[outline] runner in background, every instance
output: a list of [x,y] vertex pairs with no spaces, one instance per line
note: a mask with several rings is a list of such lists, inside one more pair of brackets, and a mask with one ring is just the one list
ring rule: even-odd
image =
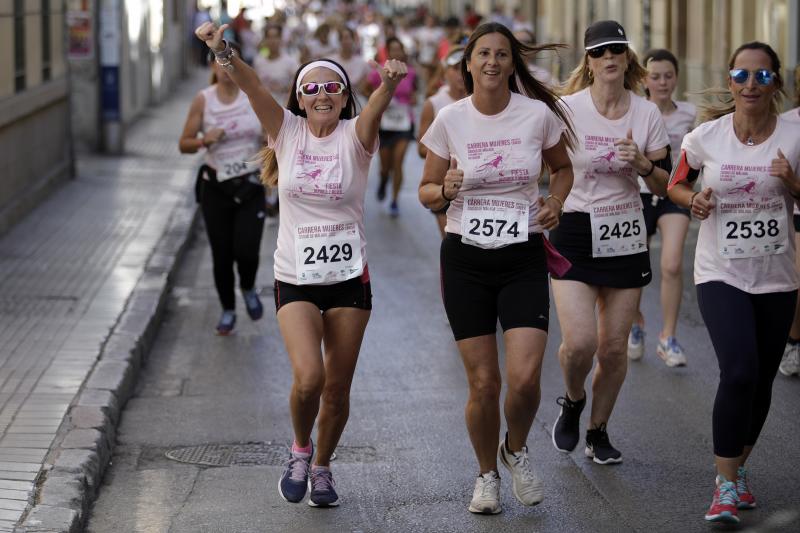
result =
[[[536,56],[532,55],[526,58],[528,69],[535,78],[542,83],[552,87],[554,86],[553,78],[549,71],[535,64]],[[535,37],[532,31],[524,28],[514,32],[514,36],[521,42],[529,46],[534,47],[536,46],[536,42]]]
[[[441,72],[444,83],[435,93],[425,100],[421,111],[419,133],[419,140],[424,136],[431,124],[442,108],[467,96],[464,80],[461,73],[460,66],[463,56],[463,48],[453,48],[448,55],[441,63],[437,70]],[[445,228],[447,220],[446,212],[449,205],[449,201],[444,207],[430,211],[435,215],[442,238],[446,236]],[[418,141],[417,147],[420,157],[425,159],[428,151],[425,145]]]
[[565,206],[560,225],[549,234],[553,244],[573,265],[564,275],[553,275],[553,292],[562,335],[559,356],[567,393],[556,400],[562,408],[552,430],[553,445],[560,451],[568,454],[580,441],[580,415],[587,401],[585,382],[596,359],[592,380],[592,406],[586,438],[585,454],[600,465],[622,462],[622,453],[611,444],[607,428],[627,370],[626,342],[635,315],[641,288],[652,280],[637,175],[644,177],[649,188],[656,194],[665,195],[670,163],[668,137],[657,106],[636,94],[646,74],[631,49],[623,27],[613,20],[595,22],[586,30],[584,38],[585,55],[566,83],[564,100],[575,126],[578,143],[571,156],[576,180]]
[[[684,246],[690,219],[689,211],[676,205],[667,197],[660,197],[651,193],[642,179],[639,179],[649,248],[651,239],[658,229],[661,235],[660,269],[661,273],[660,297],[663,319],[663,326],[659,335],[656,353],[669,367],[686,365],[687,361],[683,348],[677,341],[676,330],[683,288],[682,268],[684,256]],[[645,92],[649,100],[657,105],[663,118],[669,137],[673,164],[677,163],[682,138],[693,128],[696,118],[696,108],[691,103],[673,100],[672,96],[678,81],[678,61],[669,50],[657,49],[645,53],[642,64],[647,70],[645,81]],[[644,354],[645,342],[644,316],[639,309],[629,335],[627,354],[631,360],[640,360]]]
[[[701,222],[695,254],[694,275],[700,312],[710,335],[719,366],[720,378],[712,414],[713,449],[717,476],[712,502],[704,518],[711,522],[739,523],[738,510],[756,507],[746,465],[769,413],[773,385],[793,317],[797,297],[798,275],[795,266],[795,241],[790,220],[793,206],[800,203],[800,125],[777,117],[783,90],[780,60],[770,45],[754,41],[740,46],[730,58],[727,91],[711,92],[721,104],[705,106],[700,120],[706,121],[684,137],[680,159],[670,184],[669,197],[677,204],[688,208]],[[700,189],[695,192],[692,185],[701,176]]]
[[439,60],[437,56],[439,43],[444,37],[444,30],[437,23],[435,16],[431,14],[426,14],[424,21],[424,25],[416,30],[415,35],[418,50],[417,61],[422,71],[426,84],[432,78],[436,69]]
[[[800,299],[799,297],[795,310],[794,318],[779,369],[784,376],[800,375]],[[780,117],[794,123],[800,123],[800,65],[795,67],[795,81],[794,85],[795,89],[794,108],[782,114]],[[793,219],[794,237],[796,245],[796,249],[800,249],[800,208],[795,204],[793,212]],[[800,271],[800,254],[796,254],[796,266],[798,271]]]
[[[379,134],[380,142],[380,179],[377,194],[378,201],[383,201],[386,196],[386,189],[390,179],[392,183],[391,198],[388,213],[393,217],[399,216],[398,200],[403,181],[403,161],[410,141],[414,140],[414,131],[413,108],[416,104],[417,82],[415,70],[409,66],[407,76],[398,84],[391,102],[382,115]],[[398,38],[394,37],[387,40],[386,46],[389,59],[405,63],[406,57],[404,47]],[[378,71],[373,71],[368,76],[371,92],[381,84],[381,77]]]
[[359,108],[363,106],[367,99],[363,96],[367,91],[367,76],[371,70],[368,63],[360,55],[357,49],[356,32],[348,27],[344,26],[339,28],[338,32],[339,46],[339,51],[330,58],[343,66],[351,81],[352,86],[358,91],[356,95],[359,104]]
[[195,153],[200,150],[206,150],[205,161],[198,174],[196,193],[199,201],[211,250],[215,285],[222,310],[215,332],[223,337],[234,330],[236,318],[234,265],[239,272],[239,282],[247,312],[251,319],[258,320],[263,314],[263,307],[255,287],[256,276],[259,263],[259,252],[265,217],[264,189],[258,179],[259,168],[257,155],[264,141],[261,126],[246,96],[212,58],[211,63],[211,85],[198,93],[192,102],[179,143],[180,153]]

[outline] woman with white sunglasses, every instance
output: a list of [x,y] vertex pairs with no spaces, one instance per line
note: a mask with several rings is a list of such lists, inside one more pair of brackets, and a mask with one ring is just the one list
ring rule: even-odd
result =
[[[378,131],[381,114],[389,105],[395,89],[407,72],[405,63],[390,60],[380,69],[381,83],[359,116],[355,115],[355,105],[349,79],[340,65],[330,60],[316,60],[302,66],[296,74],[286,110],[282,108],[253,72],[222,39],[223,27],[206,22],[196,30],[196,35],[214,51],[217,61],[246,95],[268,136],[268,149],[263,150],[262,180],[278,187],[281,207],[278,240],[275,255],[275,298],[277,318],[293,370],[290,407],[295,439],[286,466],[279,482],[279,493],[287,502],[301,502],[310,486],[309,506],[328,507],[339,504],[329,463],[349,416],[349,392],[362,340],[371,311],[371,292],[365,245],[364,199],[370,162],[378,147]],[[311,434],[318,415],[317,447],[315,459]]]
[[[712,503],[705,515],[706,521],[738,523],[737,509],[751,509],[757,504],[748,483],[746,464],[769,413],[772,388],[792,321],[799,282],[795,266],[795,244],[790,225],[793,205],[800,202],[800,125],[778,118],[778,110],[783,88],[780,59],[770,46],[756,41],[739,46],[730,59],[727,91],[714,91],[723,104],[704,107],[700,120],[709,120],[685,136],[678,163],[669,186],[669,197],[677,204],[688,208],[701,222],[695,255],[694,274],[699,307],[710,336],[720,368],[720,379],[712,414],[713,444],[717,477]],[[701,188],[693,192],[693,182],[701,175]]]

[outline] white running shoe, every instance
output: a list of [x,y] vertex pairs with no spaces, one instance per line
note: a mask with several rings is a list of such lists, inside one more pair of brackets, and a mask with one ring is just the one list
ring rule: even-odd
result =
[[687,359],[683,349],[674,336],[670,336],[665,340],[660,339],[657,348],[657,353],[668,367],[685,366],[687,363]]
[[472,499],[469,508],[470,512],[478,514],[497,514],[501,512],[501,508],[499,491],[500,487],[500,478],[496,472],[492,471],[477,476]]
[[787,343],[785,349],[779,368],[780,372],[787,377],[800,374],[800,344],[793,344]]
[[518,452],[512,452],[506,448],[505,439],[502,439],[499,446],[498,453],[500,460],[512,475],[512,482],[513,492],[516,498],[523,504],[529,506],[533,506],[541,503],[544,497],[544,485],[541,479],[537,476],[529,462],[527,446],[523,446],[522,450]]
[[628,340],[627,357],[632,360],[639,360],[644,356],[645,342],[645,332],[641,326],[634,323],[631,329]]

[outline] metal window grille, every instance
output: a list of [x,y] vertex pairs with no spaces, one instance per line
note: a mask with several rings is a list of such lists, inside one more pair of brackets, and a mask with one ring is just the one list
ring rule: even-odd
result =
[[50,0],[41,0],[41,21],[42,43],[42,77],[43,81],[49,81],[51,77],[51,17]]
[[24,0],[14,0],[13,20],[14,34],[14,67],[15,91],[19,92],[25,89],[26,82],[25,63],[25,4]]

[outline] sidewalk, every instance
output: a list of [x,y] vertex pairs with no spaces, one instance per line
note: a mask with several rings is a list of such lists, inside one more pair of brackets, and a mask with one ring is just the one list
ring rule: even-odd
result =
[[157,328],[171,274],[180,257],[194,221],[193,177],[198,158],[179,155],[177,143],[191,97],[206,81],[205,73],[197,73],[180,87],[168,102],[147,112],[127,133],[126,154],[122,157],[80,156],[77,179],[67,183],[0,240],[0,471],[0,531],[79,531],[84,516],[110,455],[117,420],[135,382],[136,374]]

